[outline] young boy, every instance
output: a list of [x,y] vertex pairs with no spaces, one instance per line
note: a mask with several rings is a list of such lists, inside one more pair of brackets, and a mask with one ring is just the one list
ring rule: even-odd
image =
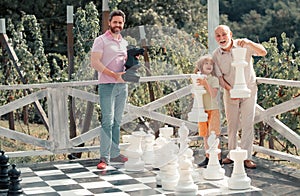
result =
[[[209,55],[205,55],[200,57],[195,66],[194,73],[200,72],[208,77],[197,80],[198,84],[203,86],[207,92],[203,96],[203,103],[205,111],[208,115],[208,122],[198,122],[199,134],[202,138],[203,136],[205,152],[209,149],[207,140],[213,130],[218,137],[220,134],[220,120],[219,107],[217,97],[219,86],[219,81],[215,74],[213,67],[214,67],[214,63],[212,57]],[[206,167],[208,163],[209,159],[209,153],[205,153],[206,157],[204,161],[198,164],[198,167]],[[218,157],[221,163],[221,155],[219,152]],[[220,149],[220,144],[219,147]]]

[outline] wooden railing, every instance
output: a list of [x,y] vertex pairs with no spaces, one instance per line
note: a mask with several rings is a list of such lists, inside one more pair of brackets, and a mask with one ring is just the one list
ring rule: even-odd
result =
[[[0,127],[0,137],[4,137],[20,141],[40,148],[40,150],[5,152],[11,157],[17,157],[58,154],[77,152],[86,152],[99,150],[99,145],[86,145],[83,147],[78,147],[80,144],[88,142],[99,136],[101,129],[101,125],[75,137],[70,139],[69,134],[69,118],[68,98],[69,96],[93,103],[98,104],[99,99],[97,94],[84,91],[76,88],[82,86],[92,86],[97,85],[97,81],[93,80],[91,81],[83,81],[59,83],[51,83],[5,86],[0,86],[1,91],[9,90],[26,89],[34,90],[33,93],[4,105],[0,106],[0,116],[8,113],[27,105],[39,102],[42,99],[46,98],[47,101],[48,115],[46,120],[48,125],[48,135],[47,139],[43,139],[4,127]],[[140,117],[145,117],[171,125],[178,128],[183,122],[191,131],[190,135],[194,135],[197,128],[197,124],[186,120],[173,117],[160,113],[155,110],[165,105],[173,102],[191,93],[191,84],[177,90],[141,107],[135,106],[129,103],[126,106],[124,117],[121,125],[123,125]],[[299,107],[300,107],[300,97],[297,97],[281,104],[275,106],[271,108],[265,109],[258,105],[256,110],[255,123],[263,121],[269,125],[293,144],[299,149],[300,147],[300,136],[294,131],[274,117],[277,115]],[[300,164],[300,158],[297,156],[273,150],[260,146],[254,146],[254,151]],[[140,82],[159,81],[161,82],[173,80],[185,80],[190,78],[190,74],[182,75],[173,75],[161,76],[141,77]],[[269,84],[291,86],[300,88],[300,82],[294,81],[261,78],[257,78],[257,82]]]

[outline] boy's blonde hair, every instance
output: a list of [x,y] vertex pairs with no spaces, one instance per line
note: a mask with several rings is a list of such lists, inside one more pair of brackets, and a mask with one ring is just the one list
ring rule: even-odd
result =
[[[200,71],[202,74],[203,72],[203,66],[205,61],[211,61],[213,62],[213,66],[214,64],[214,62],[211,55],[207,54],[202,56],[196,61],[195,66],[194,72],[195,74]],[[213,69],[211,74],[215,76],[216,75],[214,69],[214,65],[213,68]]]

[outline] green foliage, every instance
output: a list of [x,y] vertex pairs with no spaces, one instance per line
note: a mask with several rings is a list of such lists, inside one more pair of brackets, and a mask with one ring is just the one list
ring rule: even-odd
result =
[[300,43],[300,37],[298,32],[300,31],[299,23],[300,19],[299,12],[299,8],[300,0],[285,0],[281,1],[273,0],[274,1],[266,0],[262,0],[258,1],[250,0],[245,1],[235,0],[227,0],[225,1],[220,1],[220,13],[224,15],[225,13],[227,16],[227,21],[229,25],[233,31],[236,37],[246,37],[257,42],[268,41],[272,37],[276,37],[279,43],[281,42],[281,35],[284,31],[294,44],[299,51]]
[[[281,37],[283,41],[282,40],[282,45],[279,46],[276,38],[272,38],[267,42],[263,43],[269,53],[266,57],[259,60],[256,65],[256,72],[259,77],[273,78],[278,79],[285,79],[299,81],[300,79],[300,69],[299,65],[300,59],[299,51],[295,51],[295,47],[285,33],[282,33]],[[282,86],[262,84],[263,85],[259,85],[258,98],[258,104],[266,109],[272,107],[281,103],[292,99],[299,96],[300,92],[299,88]],[[286,113],[281,114],[276,117],[290,128],[300,134],[299,128],[300,126],[300,108],[296,108]],[[264,126],[260,124],[258,128],[260,130],[270,131],[268,126],[266,130]],[[279,137],[278,133],[272,131],[268,134],[274,135]],[[294,146],[290,144],[287,142],[287,146]],[[282,50],[277,49],[282,47]]]

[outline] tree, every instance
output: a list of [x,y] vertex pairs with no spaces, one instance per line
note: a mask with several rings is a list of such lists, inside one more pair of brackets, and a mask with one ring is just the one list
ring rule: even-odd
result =
[[[272,38],[267,42],[263,43],[269,53],[266,57],[259,60],[256,65],[256,72],[259,77],[263,77],[281,79],[286,79],[299,81],[300,77],[300,69],[299,65],[300,61],[300,55],[299,51],[295,51],[295,47],[285,33],[282,33],[281,37],[283,41],[282,40],[282,44],[278,44],[276,36]],[[291,99],[300,95],[300,91],[298,88],[263,84],[264,85],[259,85],[258,95],[258,99],[257,103],[261,106],[266,109],[283,102]],[[266,138],[269,142],[271,144],[270,148],[274,148],[274,141],[278,142],[286,152],[290,153],[290,148],[296,148],[295,146],[282,137],[270,127],[260,122],[256,127],[261,137],[261,144],[263,144],[262,139]],[[299,117],[300,119],[300,108],[298,108],[285,113],[281,114],[275,117],[287,125],[298,134],[300,134],[299,128],[300,126]],[[280,47],[283,50],[279,50]]]

